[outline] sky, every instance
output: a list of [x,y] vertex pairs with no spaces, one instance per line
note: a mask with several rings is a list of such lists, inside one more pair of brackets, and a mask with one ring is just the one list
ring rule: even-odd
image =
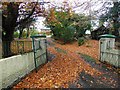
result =
[[43,23],[45,19],[44,17],[38,17],[36,22],[35,25],[36,26],[38,31],[40,31],[40,29],[46,29],[45,24]]
[[[111,0],[40,0],[38,1],[43,1],[50,2],[50,5],[53,5],[51,6],[55,5],[60,6],[64,4],[61,2],[65,2],[69,3],[69,6],[72,7],[74,12],[79,14],[83,13],[89,15],[93,15],[91,14],[95,12],[93,11],[96,11],[102,8],[103,7],[103,3],[106,2],[111,2]],[[37,24],[36,24],[38,28],[38,29],[45,28],[45,26],[43,22],[44,20],[44,18],[39,18]],[[45,6],[44,4],[45,8],[49,8],[48,7],[49,4],[45,4]],[[99,15],[97,12],[98,16],[103,13],[105,13],[103,11],[101,12],[99,12]],[[98,21],[96,21],[96,22],[98,26]],[[86,3],[83,5],[81,4]]]

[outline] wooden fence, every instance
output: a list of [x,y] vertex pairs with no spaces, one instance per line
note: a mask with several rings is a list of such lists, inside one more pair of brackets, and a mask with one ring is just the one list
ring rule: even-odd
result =
[[[27,53],[32,51],[32,40],[30,39],[31,40],[25,39],[27,40],[13,40],[11,43],[9,41],[5,42],[2,43],[2,55],[3,57],[15,55]],[[8,46],[5,45],[9,44],[10,43],[10,49],[6,47]]]
[[32,41],[28,40],[30,41],[13,41],[11,44],[11,51],[13,54],[17,54],[21,52],[21,53],[24,52],[24,53],[32,51]]

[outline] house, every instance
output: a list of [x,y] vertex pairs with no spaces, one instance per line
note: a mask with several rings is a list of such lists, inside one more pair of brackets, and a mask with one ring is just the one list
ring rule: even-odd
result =
[[43,28],[42,27],[41,32],[50,32],[51,31],[50,28]]
[[91,35],[92,39],[98,40],[100,35],[107,34],[109,34],[109,29],[107,28],[103,25],[99,27],[93,31],[91,31]]
[[91,36],[91,31],[90,30],[86,30],[85,35],[86,39],[89,39]]
[[50,28],[44,28],[40,29],[39,33],[41,34],[45,34],[49,35],[51,32]]

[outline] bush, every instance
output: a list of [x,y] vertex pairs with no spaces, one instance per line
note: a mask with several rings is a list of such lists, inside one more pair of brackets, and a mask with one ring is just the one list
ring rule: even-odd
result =
[[80,37],[84,36],[86,30],[90,29],[91,25],[90,21],[88,16],[83,15],[79,15],[74,13],[69,12],[63,9],[64,10],[58,11],[55,9],[51,9],[49,14],[48,17],[47,17],[45,22],[46,26],[50,27],[54,37],[56,39],[64,41],[64,43],[72,42],[74,39],[74,38],[78,39]]
[[73,26],[69,26],[65,28],[64,29],[61,35],[61,39],[65,40],[64,41],[64,43],[71,42],[74,40],[74,36],[75,28]]
[[26,38],[27,32],[28,31],[23,31],[22,36],[22,38]]
[[18,38],[19,37],[19,33],[17,32],[18,31],[14,32],[14,38]]
[[34,36],[35,35],[40,33],[36,30],[33,30],[30,32],[30,36]]
[[83,37],[79,37],[78,40],[78,45],[80,46],[84,44],[85,42],[85,38]]
[[[39,31],[35,30],[31,30],[30,32],[30,36],[34,36],[33,35],[39,34]],[[27,34],[27,31],[25,29],[22,33],[22,37],[20,38],[26,38]],[[17,31],[15,32],[14,33],[14,38],[18,38],[20,33]]]

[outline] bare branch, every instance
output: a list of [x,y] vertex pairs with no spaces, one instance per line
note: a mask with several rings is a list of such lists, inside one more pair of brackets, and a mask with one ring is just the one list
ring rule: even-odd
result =
[[36,3],[29,15],[25,18],[16,23],[16,25],[14,26],[16,26],[23,23],[24,22],[30,18],[33,14],[35,10],[37,3]]

